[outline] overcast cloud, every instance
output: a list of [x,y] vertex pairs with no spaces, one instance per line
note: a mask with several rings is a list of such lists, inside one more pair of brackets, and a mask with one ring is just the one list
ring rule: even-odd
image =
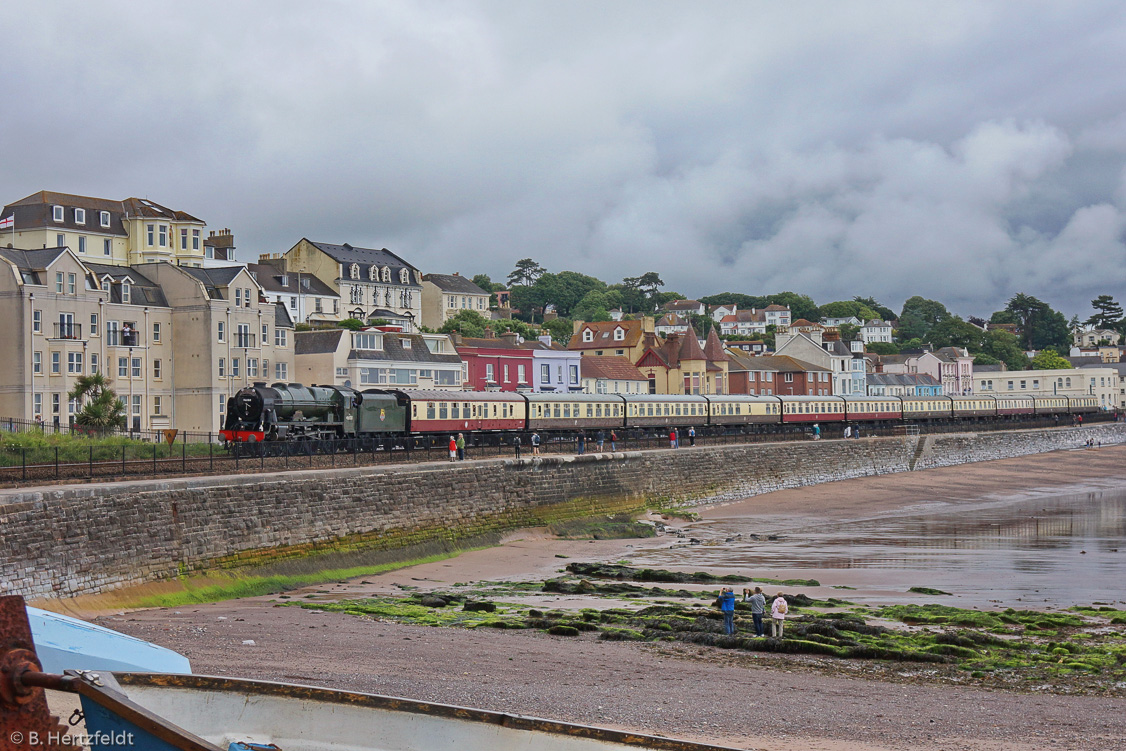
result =
[[501,281],[519,258],[532,257],[552,271],[575,270],[612,282],[655,269],[672,289],[694,297],[727,290],[754,294],[793,289],[822,302],[869,294],[894,307],[916,294],[941,300],[958,313],[987,315],[1019,291],[1085,317],[1096,294],[1123,295],[1126,276],[1126,7],[1120,2],[732,2],[462,3],[272,2],[7,2],[0,56],[0,203],[45,189],[111,198],[146,197],[235,231],[241,260],[286,250],[301,238],[392,249],[427,272],[487,273]]

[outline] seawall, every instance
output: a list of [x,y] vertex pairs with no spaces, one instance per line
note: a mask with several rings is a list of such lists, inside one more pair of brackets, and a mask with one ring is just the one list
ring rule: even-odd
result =
[[1126,443],[1126,424],[1109,423],[1080,428],[929,435],[916,437],[721,446],[608,454],[326,470],[74,486],[0,493],[0,592],[36,598],[62,598],[101,593],[118,588],[207,570],[245,568],[263,570],[323,555],[326,569],[347,562],[357,566],[367,556],[493,538],[502,531],[602,513],[638,510],[646,506],[705,505],[728,502],[771,491],[845,479],[998,459],[1079,447],[1090,437],[1105,444]]

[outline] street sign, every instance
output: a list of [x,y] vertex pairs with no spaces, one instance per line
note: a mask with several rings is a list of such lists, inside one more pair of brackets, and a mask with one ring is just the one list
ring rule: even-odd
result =
[[166,442],[171,447],[174,443],[178,433],[178,429],[167,429],[162,431]]

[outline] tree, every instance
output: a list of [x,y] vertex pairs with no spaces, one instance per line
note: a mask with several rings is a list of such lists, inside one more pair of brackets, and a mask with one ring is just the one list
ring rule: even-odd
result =
[[773,304],[789,307],[791,314],[791,320],[795,321],[801,319],[816,320],[818,307],[814,300],[809,296],[787,291],[766,296],[764,307]]
[[1072,364],[1052,349],[1045,349],[1038,352],[1031,360],[1031,368],[1037,370],[1072,369]]
[[754,296],[738,293],[726,292],[699,298],[700,302],[710,306],[723,305],[737,305],[740,310],[760,309],[765,307],[770,304],[765,296]]
[[1002,330],[992,330],[985,333],[982,346],[982,352],[994,359],[1005,362],[1006,366],[1011,370],[1023,370],[1028,368],[1028,359],[1020,345],[1018,338],[1012,333]]
[[919,296],[913,296],[905,301],[902,311],[899,317],[899,335],[902,340],[917,338],[925,338],[935,325],[951,317],[950,313],[942,303]]
[[466,337],[473,338],[485,337],[485,326],[491,323],[479,313],[465,308],[449,319],[438,329],[439,333],[448,334],[456,332]]
[[1035,297],[1020,293],[1009,300],[1006,309],[1019,324],[1021,331],[1021,344],[1027,350],[1054,347],[1065,351],[1069,348],[1071,338],[1067,320],[1063,315]]
[[1091,305],[1097,312],[1086,320],[1087,324],[1097,329],[1115,329],[1123,322],[1123,308],[1115,302],[1112,296],[1103,294],[1091,301]]
[[894,343],[888,342],[872,342],[866,345],[866,351],[882,355],[890,355],[899,353],[899,349]]
[[705,338],[713,327],[715,322],[710,316],[692,313],[690,313],[686,316],[695,333],[701,338]]
[[109,386],[110,382],[101,372],[77,377],[73,391],[68,392],[68,398],[86,402],[74,419],[77,424],[105,430],[124,426],[126,418],[126,405]]
[[586,321],[611,321],[608,311],[620,305],[621,293],[616,290],[603,291],[591,290],[570,311],[570,318]]
[[638,278],[638,287],[643,292],[651,299],[665,284],[657,272],[650,271],[643,274]]
[[846,342],[855,340],[859,337],[860,327],[852,324],[844,323],[839,326],[839,331],[841,340]]
[[510,286],[514,286],[518,284],[525,286],[530,286],[536,282],[542,275],[546,273],[546,269],[530,258],[526,258],[516,262],[515,269],[508,275],[507,280]]
[[338,322],[338,327],[348,329],[354,331],[358,331],[364,328],[365,326],[364,322],[355,318],[347,318]]
[[879,318],[886,321],[890,321],[895,320],[896,316],[893,310],[883,305],[871,297],[862,297],[858,296],[853,299],[874,311]]
[[828,318],[840,318],[855,317],[862,321],[873,320],[881,317],[879,313],[862,303],[854,300],[849,301],[839,301],[828,303],[819,307],[818,314],[821,320]]
[[935,324],[924,338],[937,349],[950,346],[966,348],[971,354],[983,350],[985,331],[967,322],[956,316],[952,316]]
[[542,326],[551,335],[554,342],[566,347],[571,337],[573,328],[572,321],[565,318],[558,318],[547,322]]

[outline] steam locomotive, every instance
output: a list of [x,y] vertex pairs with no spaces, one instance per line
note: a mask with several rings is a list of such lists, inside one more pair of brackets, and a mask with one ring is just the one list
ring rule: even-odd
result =
[[825,396],[598,394],[572,394],[375,389],[360,391],[345,387],[260,382],[242,389],[228,399],[222,438],[228,442],[248,442],[440,434],[623,429],[657,430],[672,427],[706,426],[767,431],[770,426],[821,423],[886,424],[913,422],[1004,419],[1013,421],[1045,416],[1084,415],[1100,411],[1097,396],[1083,396]]

